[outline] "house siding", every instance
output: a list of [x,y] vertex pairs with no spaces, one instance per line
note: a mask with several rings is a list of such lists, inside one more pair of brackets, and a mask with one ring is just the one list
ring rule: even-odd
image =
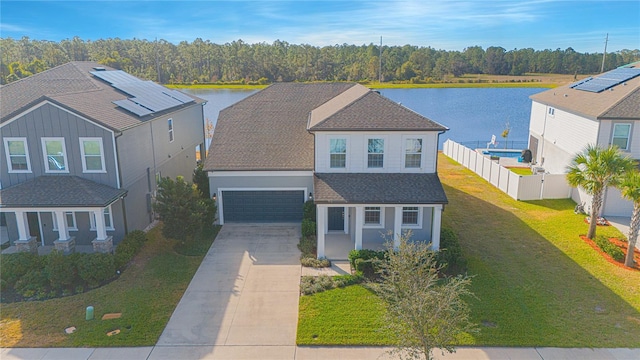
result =
[[[395,210],[392,206],[385,208],[385,221],[384,228],[363,228],[362,234],[363,238],[363,242],[370,241],[379,241],[383,238],[389,240],[393,240],[394,222],[394,216]],[[431,242],[432,233],[432,215],[433,209],[429,207],[423,208],[422,221],[422,229],[402,229],[403,233],[410,230],[411,232],[410,240]],[[355,243],[356,210],[355,207],[351,207],[348,212],[349,216],[349,229],[351,240]]]
[[[394,173],[411,172],[432,173],[436,172],[436,160],[438,132],[315,132],[315,171],[321,173],[340,172],[358,173],[379,172]],[[408,137],[423,138],[422,161],[422,167],[405,169],[403,165],[404,149],[404,140]],[[329,143],[331,138],[347,138],[347,163],[346,168],[331,168],[329,162]],[[367,142],[368,138],[385,138],[384,168],[367,168]]]
[[240,174],[237,176],[213,177],[209,176],[211,195],[216,194],[219,189],[229,188],[240,189],[244,188],[248,189],[271,188],[306,188],[308,193],[313,191],[313,176],[243,176]]
[[631,134],[629,140],[629,149],[624,152],[635,159],[640,159],[640,121],[628,120],[600,120],[600,130],[598,140],[598,144],[602,146],[608,146],[612,143],[613,133],[613,128],[614,124],[631,124]]
[[[18,184],[41,175],[52,175],[45,172],[45,159],[43,153],[41,138],[46,137],[57,137],[64,138],[69,172],[60,175],[76,175],[96,182],[114,187],[118,185],[115,156],[113,145],[113,132],[49,103],[43,103],[13,121],[5,123],[1,128],[0,142],[0,174],[1,184],[3,188]],[[31,167],[31,173],[10,173],[8,167],[3,140],[8,137],[26,137]],[[79,137],[97,137],[102,139],[106,172],[102,173],[83,173]]]

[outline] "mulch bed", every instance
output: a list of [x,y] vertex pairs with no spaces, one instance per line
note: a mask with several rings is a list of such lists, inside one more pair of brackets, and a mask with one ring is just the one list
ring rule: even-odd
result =
[[[588,238],[584,235],[579,235],[583,240],[595,250],[603,256],[606,260],[615,265],[626,269],[640,271],[640,252],[636,247],[634,250],[634,255],[635,267],[629,267],[625,266],[623,262],[616,261],[612,258],[608,254],[601,250],[595,242]],[[612,243],[617,246],[622,250],[626,258],[627,252],[627,242],[620,240],[616,238],[609,238],[608,240]]]

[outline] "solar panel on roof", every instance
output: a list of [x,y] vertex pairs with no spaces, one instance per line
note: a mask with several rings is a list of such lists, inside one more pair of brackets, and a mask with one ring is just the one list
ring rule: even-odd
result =
[[579,90],[598,93],[613,87],[619,84],[634,78],[640,75],[640,68],[617,68],[594,78],[589,78],[573,84],[569,87]]
[[113,87],[132,97],[128,99],[115,101],[113,103],[139,116],[143,116],[157,112],[163,111],[187,103],[194,102],[194,99],[174,90],[170,90],[152,81],[143,81],[121,70],[113,71],[92,71],[91,74],[110,84]]

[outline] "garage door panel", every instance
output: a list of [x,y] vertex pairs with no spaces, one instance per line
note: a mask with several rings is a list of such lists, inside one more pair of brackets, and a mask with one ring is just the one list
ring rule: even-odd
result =
[[223,191],[222,195],[224,219],[225,222],[282,222],[301,221],[302,217],[302,211],[304,200],[304,191]]

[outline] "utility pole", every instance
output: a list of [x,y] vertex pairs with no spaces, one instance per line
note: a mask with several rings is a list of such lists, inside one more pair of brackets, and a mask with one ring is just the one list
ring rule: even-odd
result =
[[380,38],[379,61],[379,80],[380,84],[383,80],[382,75],[382,35]]
[[604,68],[606,55],[607,44],[608,42],[608,34],[607,32],[605,42],[605,46],[604,50],[602,63],[601,68],[601,73],[604,72]]

